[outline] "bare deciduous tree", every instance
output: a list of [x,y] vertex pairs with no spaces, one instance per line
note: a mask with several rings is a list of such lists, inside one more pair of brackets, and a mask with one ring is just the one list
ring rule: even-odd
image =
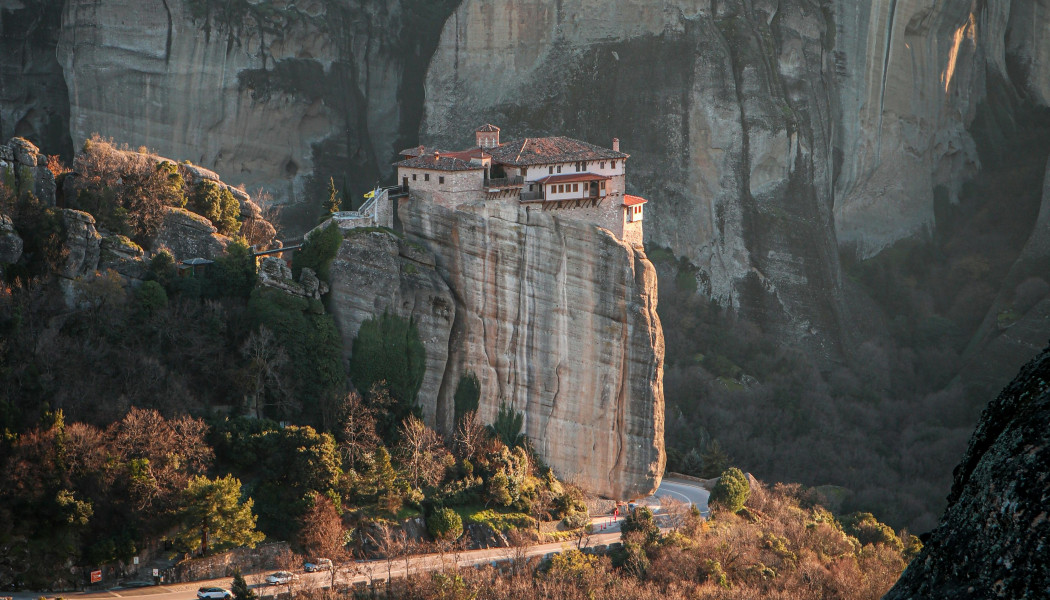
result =
[[414,487],[419,487],[421,482],[429,485],[433,485],[440,481],[443,470],[441,456],[445,451],[438,434],[428,427],[419,419],[414,416],[410,416],[404,420],[400,429],[401,438],[398,445],[398,452],[402,462],[411,477]]

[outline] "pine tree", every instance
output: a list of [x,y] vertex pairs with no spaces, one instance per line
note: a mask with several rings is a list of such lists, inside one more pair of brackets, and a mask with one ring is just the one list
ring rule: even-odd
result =
[[239,571],[237,571],[234,576],[231,588],[234,596],[235,600],[255,600],[258,596],[248,585],[245,579]]
[[341,200],[334,184],[334,178],[330,177],[327,191],[328,193],[328,197],[323,205],[324,213],[328,215],[341,211]]

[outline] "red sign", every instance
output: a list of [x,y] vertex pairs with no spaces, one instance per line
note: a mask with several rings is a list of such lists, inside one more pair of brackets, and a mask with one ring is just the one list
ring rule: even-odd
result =
[[101,582],[102,578],[102,570],[95,570],[90,573],[90,583],[96,583]]

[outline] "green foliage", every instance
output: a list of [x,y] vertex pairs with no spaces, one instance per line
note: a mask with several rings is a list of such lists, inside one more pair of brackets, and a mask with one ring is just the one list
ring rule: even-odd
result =
[[463,532],[463,522],[460,516],[455,510],[448,508],[438,508],[426,519],[427,525],[427,529],[431,536],[438,540],[449,541],[453,541],[459,538]]
[[247,299],[255,286],[257,275],[257,268],[255,259],[250,248],[244,239],[236,236],[226,249],[226,253],[217,259],[214,264],[209,267],[205,273],[206,286],[211,288],[211,292],[206,289],[204,295],[210,297],[237,297]]
[[415,322],[385,312],[379,318],[368,319],[363,322],[353,342],[349,371],[350,379],[358,390],[371,390],[376,383],[385,382],[393,398],[403,408],[398,412],[412,412],[416,406],[415,400],[424,376],[426,355]]
[[218,424],[214,435],[218,456],[237,471],[254,473],[257,479],[252,482],[260,527],[271,535],[285,539],[292,537],[294,521],[308,510],[313,503],[314,494],[326,495],[338,489],[342,473],[340,456],[334,439],[330,434],[317,432],[313,427],[290,425],[282,428],[272,421],[243,418],[225,420]]
[[750,486],[744,474],[735,466],[723,472],[711,493],[709,501],[711,505],[720,507],[734,513],[742,509],[750,494]]
[[728,577],[719,561],[712,559],[708,559],[702,562],[698,570],[698,574],[701,581],[706,581],[711,582],[723,588],[728,589],[731,587]]
[[476,375],[469,371],[460,376],[454,396],[454,422],[458,423],[462,417],[468,413],[478,409],[480,397],[480,383]]
[[147,316],[151,316],[158,311],[167,307],[168,303],[167,295],[162,285],[155,281],[144,281],[135,292],[135,306],[136,310],[140,315]]
[[488,426],[489,432],[508,447],[513,448],[523,445],[526,441],[526,437],[522,432],[524,417],[523,413],[517,411],[503,402],[501,402],[495,422]]
[[659,526],[656,524],[654,514],[648,507],[641,506],[626,515],[621,525],[621,536],[623,540],[628,540],[633,532],[639,532],[645,546],[653,545],[660,540],[660,533]]
[[203,555],[241,546],[253,547],[266,537],[255,530],[256,518],[252,513],[253,503],[251,498],[241,501],[241,482],[230,474],[221,478],[213,480],[200,476],[192,478],[182,495],[176,516],[181,526],[173,541],[174,545],[182,551],[195,552],[199,549]]
[[292,264],[293,277],[298,278],[304,266],[315,271],[321,280],[330,282],[329,265],[336,256],[343,239],[341,230],[333,224],[329,224],[328,226],[315,230],[308,234],[301,248],[294,253]]
[[257,595],[248,585],[245,579],[239,570],[234,574],[231,590],[235,600],[256,600]]
[[274,409],[273,416],[288,416],[295,413],[298,406],[306,415],[318,415],[317,406],[318,399],[341,392],[346,384],[342,360],[342,339],[331,315],[308,312],[310,304],[306,299],[269,288],[258,288],[252,291],[248,305],[254,327],[263,325],[273,332],[277,342],[287,353],[288,363],[283,372],[285,381],[289,382],[294,398],[288,405]]
[[891,527],[878,521],[871,512],[854,512],[842,518],[841,523],[844,532],[856,538],[862,545],[873,544],[879,544],[888,546],[899,552],[904,552],[904,544]]
[[225,235],[235,234],[240,229],[240,205],[229,190],[210,180],[204,180],[197,184],[196,188],[191,195],[188,205],[189,209],[209,219],[219,232]]
[[715,477],[729,468],[730,458],[722,448],[717,440],[711,440],[706,446],[704,451],[701,456],[701,460],[703,466],[699,476],[707,479]]
[[160,183],[157,187],[157,193],[160,200],[164,205],[180,208],[185,208],[187,202],[186,193],[186,184],[175,163],[168,161],[161,161],[156,166],[156,175]]
[[327,190],[327,197],[322,206],[322,218],[326,218],[332,214],[340,211],[341,199],[334,183],[334,178],[330,177]]

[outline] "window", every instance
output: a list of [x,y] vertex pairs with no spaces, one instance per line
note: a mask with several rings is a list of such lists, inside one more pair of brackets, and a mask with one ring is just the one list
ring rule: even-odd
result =
[[439,176],[439,184],[444,184],[445,182],[445,177],[443,176]]
[[605,190],[606,188],[606,183],[605,181],[601,181],[600,184],[600,189]]
[[579,190],[579,184],[573,184],[573,192],[578,192]]
[[565,185],[562,184],[558,185],[558,193],[564,193],[564,186]]
[[612,169],[616,169],[616,161],[614,160],[612,161],[611,162],[611,167]]
[[549,174],[553,174],[554,172],[554,168],[553,166],[549,166]]
[[555,185],[551,185],[550,188],[550,193],[552,194],[556,193],[557,189],[557,186]]
[[560,173],[562,172],[562,167],[563,166],[559,165],[557,167],[557,172]]
[[431,174],[428,173],[424,174],[424,179],[425,181],[429,181],[430,179],[430,175]]
[[412,174],[412,180],[415,181],[417,180],[417,174]]
[[[521,172],[521,176],[524,177],[527,175],[527,167],[522,167]],[[531,187],[530,185],[530,189],[531,191]]]
[[605,169],[605,162],[603,161],[599,163],[599,168],[603,170]]

